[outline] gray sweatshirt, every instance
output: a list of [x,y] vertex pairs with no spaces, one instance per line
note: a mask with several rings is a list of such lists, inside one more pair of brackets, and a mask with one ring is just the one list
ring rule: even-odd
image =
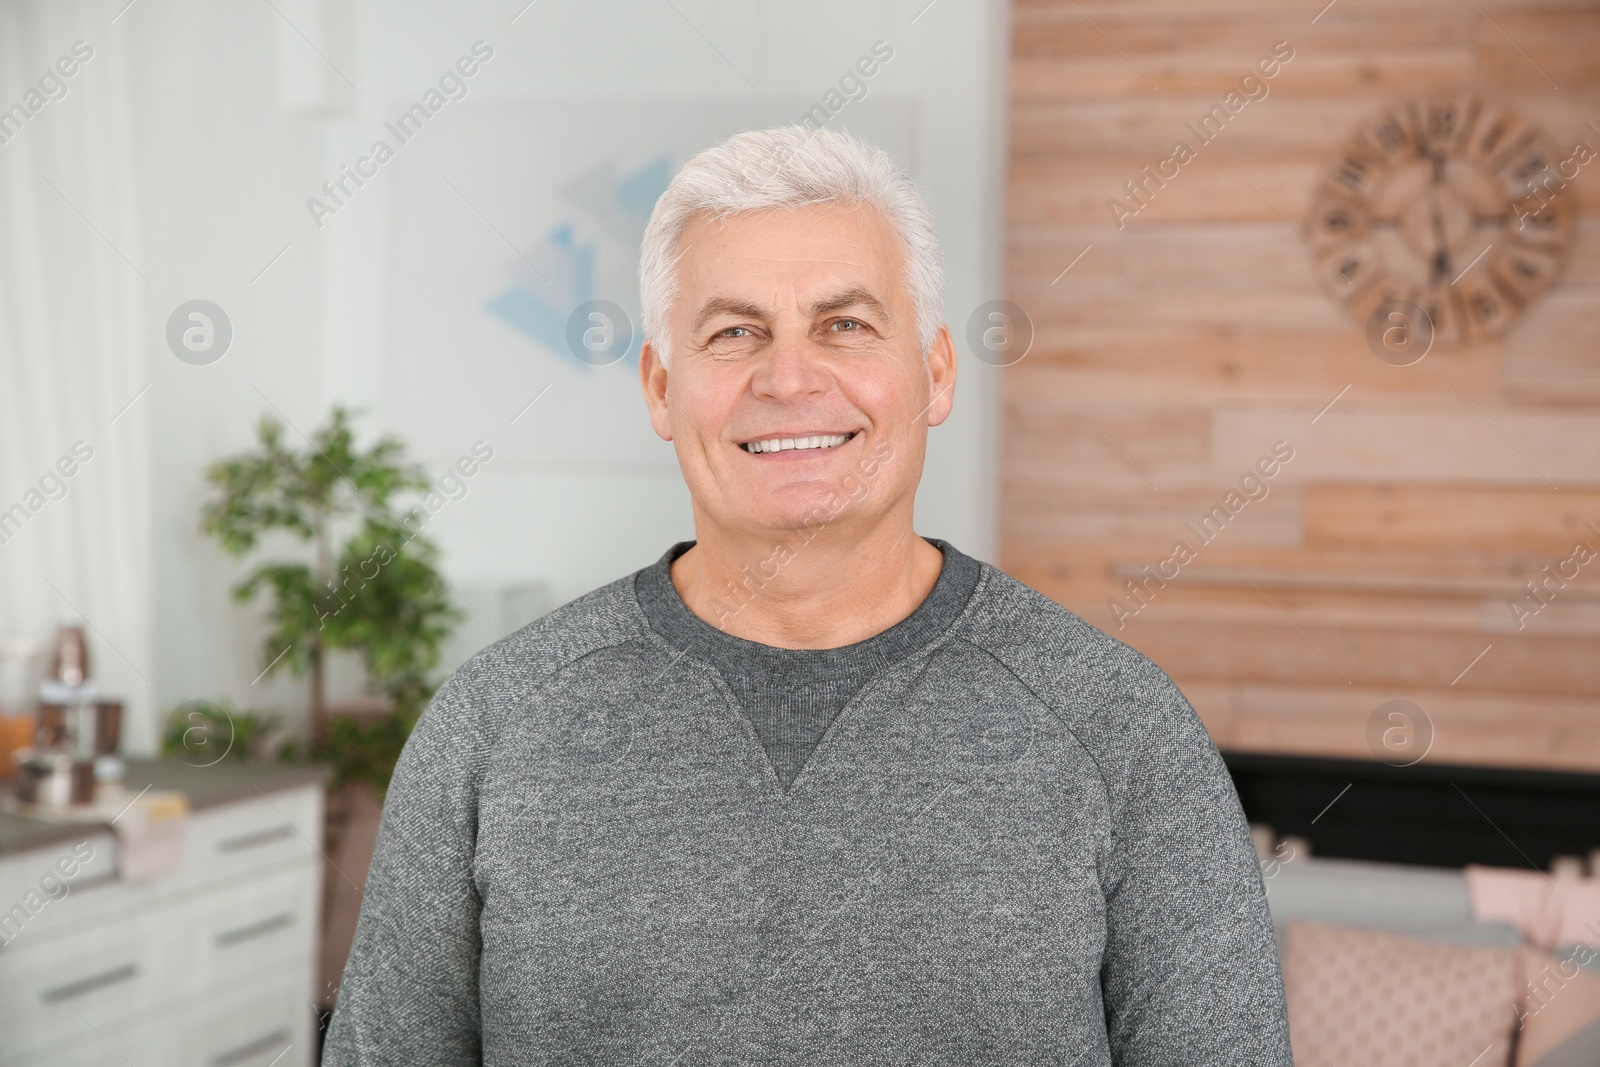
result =
[[656,564],[586,595],[477,654],[440,688],[405,746],[389,789],[358,928],[324,1051],[323,1065],[699,1064],[1291,1065],[1283,991],[1263,886],[1237,797],[1216,750],[1184,696],[1153,662],[1003,573],[935,540],[946,560],[933,592],[911,616],[870,639],[837,650],[781,650],[732,637],[692,615],[671,585],[667,567],[690,543],[674,546]]

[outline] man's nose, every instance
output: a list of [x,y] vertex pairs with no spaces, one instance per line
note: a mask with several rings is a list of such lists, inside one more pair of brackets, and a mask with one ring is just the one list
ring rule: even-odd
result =
[[788,401],[809,395],[827,392],[831,387],[831,375],[826,365],[826,349],[807,338],[791,337],[774,341],[761,356],[752,384],[752,389],[759,396],[781,401]]

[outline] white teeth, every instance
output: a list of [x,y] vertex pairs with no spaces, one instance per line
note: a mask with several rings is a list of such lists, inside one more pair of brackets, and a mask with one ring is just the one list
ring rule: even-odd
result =
[[815,449],[837,447],[850,439],[852,434],[837,434],[833,435],[816,435],[798,438],[784,438],[750,442],[742,446],[748,451],[754,453],[762,453],[792,450]]

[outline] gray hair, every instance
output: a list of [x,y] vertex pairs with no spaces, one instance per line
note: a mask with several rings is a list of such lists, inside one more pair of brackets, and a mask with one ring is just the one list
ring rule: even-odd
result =
[[676,273],[677,245],[689,221],[703,212],[717,218],[743,212],[835,202],[868,204],[877,209],[899,233],[905,256],[904,281],[915,306],[919,347],[925,359],[943,319],[945,279],[942,256],[929,208],[907,173],[884,151],[831,127],[811,130],[799,124],[740,133],[697,155],[680,169],[654,207],[643,237],[639,265],[644,335],[652,341],[663,367],[671,365],[666,318],[679,289]]

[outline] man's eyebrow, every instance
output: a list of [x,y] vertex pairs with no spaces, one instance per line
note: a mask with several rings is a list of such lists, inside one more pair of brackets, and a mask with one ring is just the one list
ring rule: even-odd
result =
[[[856,286],[819,299],[811,305],[810,313],[814,317],[856,306],[863,306],[892,322],[892,317],[886,305],[867,288]],[[694,322],[693,330],[697,331],[718,314],[764,320],[772,317],[769,310],[751,302],[727,297],[712,297],[703,304]]]
[[892,317],[887,306],[866,288],[857,286],[849,288],[831,296],[820,299],[813,304],[810,310],[813,317],[855,306],[863,306],[892,322]]
[[702,306],[693,326],[693,331],[697,331],[716,315],[723,314],[756,319],[765,319],[769,317],[769,311],[751,302],[721,297],[714,297],[706,301]]

